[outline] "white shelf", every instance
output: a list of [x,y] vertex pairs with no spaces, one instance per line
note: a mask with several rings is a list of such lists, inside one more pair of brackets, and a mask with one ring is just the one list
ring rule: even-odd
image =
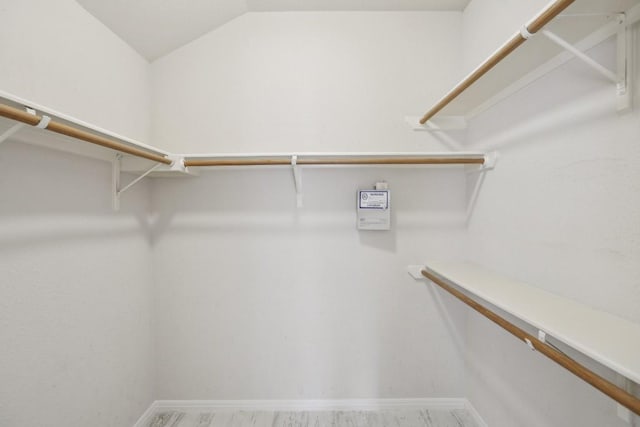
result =
[[[433,165],[479,165],[481,170],[489,170],[493,168],[496,158],[495,153],[465,152],[445,152],[427,153],[413,152],[403,153],[399,152],[349,153],[223,153],[173,154],[110,132],[74,118],[0,91],[0,103],[7,108],[3,115],[10,118],[0,117],[0,136],[9,131],[0,141],[9,139],[112,162],[116,157],[115,152],[120,151],[121,157],[119,171],[126,172],[135,172],[149,177],[160,176],[181,176],[193,174],[194,168],[202,166],[254,167],[289,166],[322,167],[330,166],[399,167]],[[25,106],[35,109],[37,118],[48,116],[58,123],[80,131],[89,137],[98,136],[106,139],[113,145],[86,142],[94,142],[78,136],[71,137],[56,131],[39,128],[29,121],[14,118],[13,114],[24,113]],[[143,158],[128,150],[129,148],[174,162],[169,165],[155,165],[155,159]],[[191,170],[186,170],[184,166],[191,166]],[[127,149],[118,150],[119,146]]]
[[[6,92],[0,91],[0,103],[8,105],[17,108],[22,109],[26,106],[34,109],[40,114],[45,114],[58,121],[72,126],[76,128],[88,131],[98,135],[106,137],[134,148],[145,150],[161,155],[167,155],[168,152],[149,145],[115,133],[49,108]],[[15,122],[4,118],[0,118],[0,132],[15,124]],[[24,130],[20,130],[19,134],[27,134],[30,136],[43,134],[38,130],[28,127]],[[72,138],[62,135],[56,135],[48,131],[45,135],[51,134],[57,137],[51,141],[78,141]],[[28,139],[44,140],[36,136],[35,138],[23,138]],[[46,145],[45,141],[40,145]],[[102,152],[97,149],[96,153]],[[85,141],[80,143],[86,145]]]
[[417,167],[428,165],[435,166],[457,165],[472,166],[479,166],[483,169],[492,169],[495,163],[495,153],[469,152],[344,152],[331,152],[317,153],[231,153],[193,154],[183,155],[186,167],[256,167],[293,166],[295,161],[295,165],[307,167]]
[[[539,32],[510,54],[438,112],[435,117],[442,119],[453,116],[463,116],[469,119],[496,102],[530,83],[573,57],[570,53],[566,52]],[[582,49],[589,49],[617,32],[617,13],[627,12],[627,25],[636,22],[640,17],[640,0],[576,0],[572,5],[544,27],[570,43]]]
[[640,383],[640,324],[635,323],[540,289],[522,282],[511,280],[470,263],[458,262],[443,262],[433,261],[425,268],[435,275],[463,289],[477,297],[529,324],[636,383]]
[[[9,137],[8,140],[44,147],[50,149],[71,153],[90,158],[111,162],[115,159],[116,151],[112,149],[88,142],[55,132],[24,124],[23,127]],[[78,130],[102,137],[114,142],[133,149],[160,156],[170,156],[168,152],[112,132],[36,103],[5,92],[0,91],[0,103],[7,106],[23,111],[26,106],[34,109],[38,115],[47,116],[58,123],[66,125]],[[154,161],[122,153],[122,172],[143,173],[156,163]],[[167,174],[171,176],[182,175],[169,165],[163,165],[153,172],[153,176],[163,176]],[[0,116],[0,136],[20,122],[5,118]]]

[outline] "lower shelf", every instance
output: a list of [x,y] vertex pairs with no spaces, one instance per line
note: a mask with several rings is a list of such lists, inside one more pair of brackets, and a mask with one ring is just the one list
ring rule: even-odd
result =
[[640,324],[635,323],[602,311],[597,310],[574,301],[551,293],[522,282],[511,280],[470,263],[460,262],[430,262],[425,270],[459,287],[540,330],[636,383],[640,383]]

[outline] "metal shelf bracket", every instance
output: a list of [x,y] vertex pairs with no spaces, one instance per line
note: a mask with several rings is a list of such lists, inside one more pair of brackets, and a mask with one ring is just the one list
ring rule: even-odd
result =
[[121,164],[122,154],[117,153],[112,164],[112,203],[114,211],[118,211],[120,208],[120,199],[122,194],[131,188],[145,177],[162,165],[161,163],[156,164],[124,186],[125,187],[120,188],[121,174]]
[[626,14],[620,14],[618,17],[618,23],[619,23],[616,41],[617,45],[617,89],[618,101],[617,110],[620,112],[626,112],[631,110],[632,106],[631,73],[631,64],[633,60],[633,38],[630,32],[631,30],[627,22]]
[[120,208],[120,197],[119,192],[121,169],[121,164],[122,154],[117,153],[112,163],[112,207],[114,211],[118,211]]
[[16,123],[11,127],[3,133],[0,136],[0,144],[4,142],[10,137],[27,125],[23,123]]
[[[635,415],[634,413],[624,406],[617,402],[616,406],[616,410],[617,416],[628,424],[632,427],[640,426],[640,416]],[[637,395],[640,390],[640,387],[632,381],[618,373],[617,372],[615,382],[619,387],[628,392],[632,394]]]
[[301,171],[300,166],[297,165],[297,155],[293,155],[291,158],[291,163],[294,182],[296,194],[296,206],[300,209],[303,205],[302,182],[302,175]]
[[616,54],[617,58],[616,68],[615,72],[609,69],[598,62],[573,45],[554,33],[548,30],[542,30],[541,33],[547,38],[572,54],[601,75],[615,84],[618,97],[618,101],[617,110],[621,112],[627,111],[631,109],[631,93],[629,87],[630,62],[629,58],[631,51],[631,40],[625,14],[621,13],[616,16],[618,28],[616,36],[617,50]]

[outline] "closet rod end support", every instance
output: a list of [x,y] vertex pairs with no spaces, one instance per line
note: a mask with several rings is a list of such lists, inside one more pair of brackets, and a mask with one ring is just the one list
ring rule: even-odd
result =
[[167,154],[167,159],[171,160],[171,164],[167,165],[161,164],[153,171],[155,172],[164,174],[168,176],[181,176],[186,175],[195,176],[200,175],[196,168],[190,168],[185,165],[185,156],[177,154]]
[[185,164],[184,163],[184,156],[178,155],[174,155],[170,154],[166,157],[172,161],[172,162],[169,166],[170,170],[178,172],[187,173]]
[[446,131],[465,130],[468,126],[467,119],[463,116],[439,116],[436,118],[429,119],[425,124],[420,124],[420,117],[416,116],[405,116],[405,122],[415,131],[439,132]]
[[[46,129],[51,121],[51,117],[47,115],[43,115],[38,123],[33,126],[40,129]],[[26,112],[34,116],[38,116],[36,110],[30,107],[26,106],[25,107]]]
[[487,171],[492,170],[495,168],[499,156],[497,151],[493,151],[493,152],[486,153],[484,157],[484,163],[481,168],[480,170],[483,171]]
[[408,274],[416,280],[423,280],[426,278],[422,275],[422,271],[427,267],[423,265],[409,265],[408,268]]
[[525,25],[520,28],[520,35],[521,35],[523,39],[527,40],[531,38],[535,35],[535,33],[531,33],[528,29],[528,25]]

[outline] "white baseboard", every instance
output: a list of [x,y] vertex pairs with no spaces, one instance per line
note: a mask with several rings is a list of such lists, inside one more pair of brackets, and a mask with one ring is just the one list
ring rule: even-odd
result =
[[146,427],[152,415],[157,407],[157,401],[154,401],[140,417],[133,427]]
[[228,410],[299,411],[313,411],[362,410],[376,410],[396,408],[414,408],[439,409],[467,409],[479,427],[488,427],[476,410],[466,398],[411,398],[409,399],[342,399],[320,400],[158,400],[152,403],[133,427],[145,427],[154,411],[158,409],[169,410],[180,410],[198,408],[223,411]]
[[468,399],[465,399],[466,403],[465,404],[465,408],[479,427],[488,427],[488,425],[482,418],[479,413],[476,409],[471,403]]
[[284,411],[353,410],[368,410],[394,408],[405,408],[418,407],[432,409],[464,409],[467,401],[461,398],[417,398],[415,399],[342,399],[320,400],[160,400],[155,402],[157,408],[169,409],[192,408],[209,408],[219,410],[251,410]]

